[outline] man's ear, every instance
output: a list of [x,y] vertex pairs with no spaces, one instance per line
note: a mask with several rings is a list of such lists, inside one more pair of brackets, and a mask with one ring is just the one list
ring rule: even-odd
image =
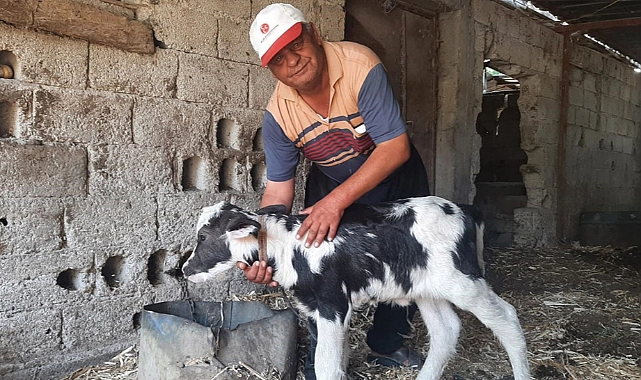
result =
[[239,214],[236,218],[232,219],[228,224],[226,231],[233,238],[243,238],[248,236],[251,234],[256,233],[260,230],[261,226],[258,222],[244,215]]

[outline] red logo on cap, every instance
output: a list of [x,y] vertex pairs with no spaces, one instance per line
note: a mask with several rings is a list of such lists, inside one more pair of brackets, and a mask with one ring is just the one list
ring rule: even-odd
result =
[[269,25],[266,23],[265,23],[260,26],[260,31],[264,34],[266,34],[269,30]]

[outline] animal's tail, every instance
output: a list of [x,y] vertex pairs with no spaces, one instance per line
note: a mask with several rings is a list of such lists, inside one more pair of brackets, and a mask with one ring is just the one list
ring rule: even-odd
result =
[[485,274],[484,247],[484,224],[483,215],[481,211],[476,207],[472,205],[466,204],[457,204],[464,212],[466,214],[472,217],[476,227],[476,243],[477,263],[481,271],[482,276],[486,275]]

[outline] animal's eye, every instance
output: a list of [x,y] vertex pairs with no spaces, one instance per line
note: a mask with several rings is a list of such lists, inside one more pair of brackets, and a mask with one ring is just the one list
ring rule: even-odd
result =
[[198,240],[202,242],[203,241],[205,241],[205,236],[202,234],[201,234],[198,236]]

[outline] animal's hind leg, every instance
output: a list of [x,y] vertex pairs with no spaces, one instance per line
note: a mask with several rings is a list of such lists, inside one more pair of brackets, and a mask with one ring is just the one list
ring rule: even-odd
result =
[[426,360],[416,380],[439,380],[448,361],[455,352],[461,325],[460,320],[453,309],[452,305],[446,300],[421,299],[416,301],[418,308],[427,328],[429,336],[429,348]]
[[515,380],[527,380],[531,379],[527,357],[527,351],[525,338],[520,325],[515,308],[495,294],[484,280],[476,280],[474,283],[474,291],[467,290],[465,294],[452,301],[460,308],[468,311],[472,313],[486,326],[492,331],[507,352],[511,363]]

